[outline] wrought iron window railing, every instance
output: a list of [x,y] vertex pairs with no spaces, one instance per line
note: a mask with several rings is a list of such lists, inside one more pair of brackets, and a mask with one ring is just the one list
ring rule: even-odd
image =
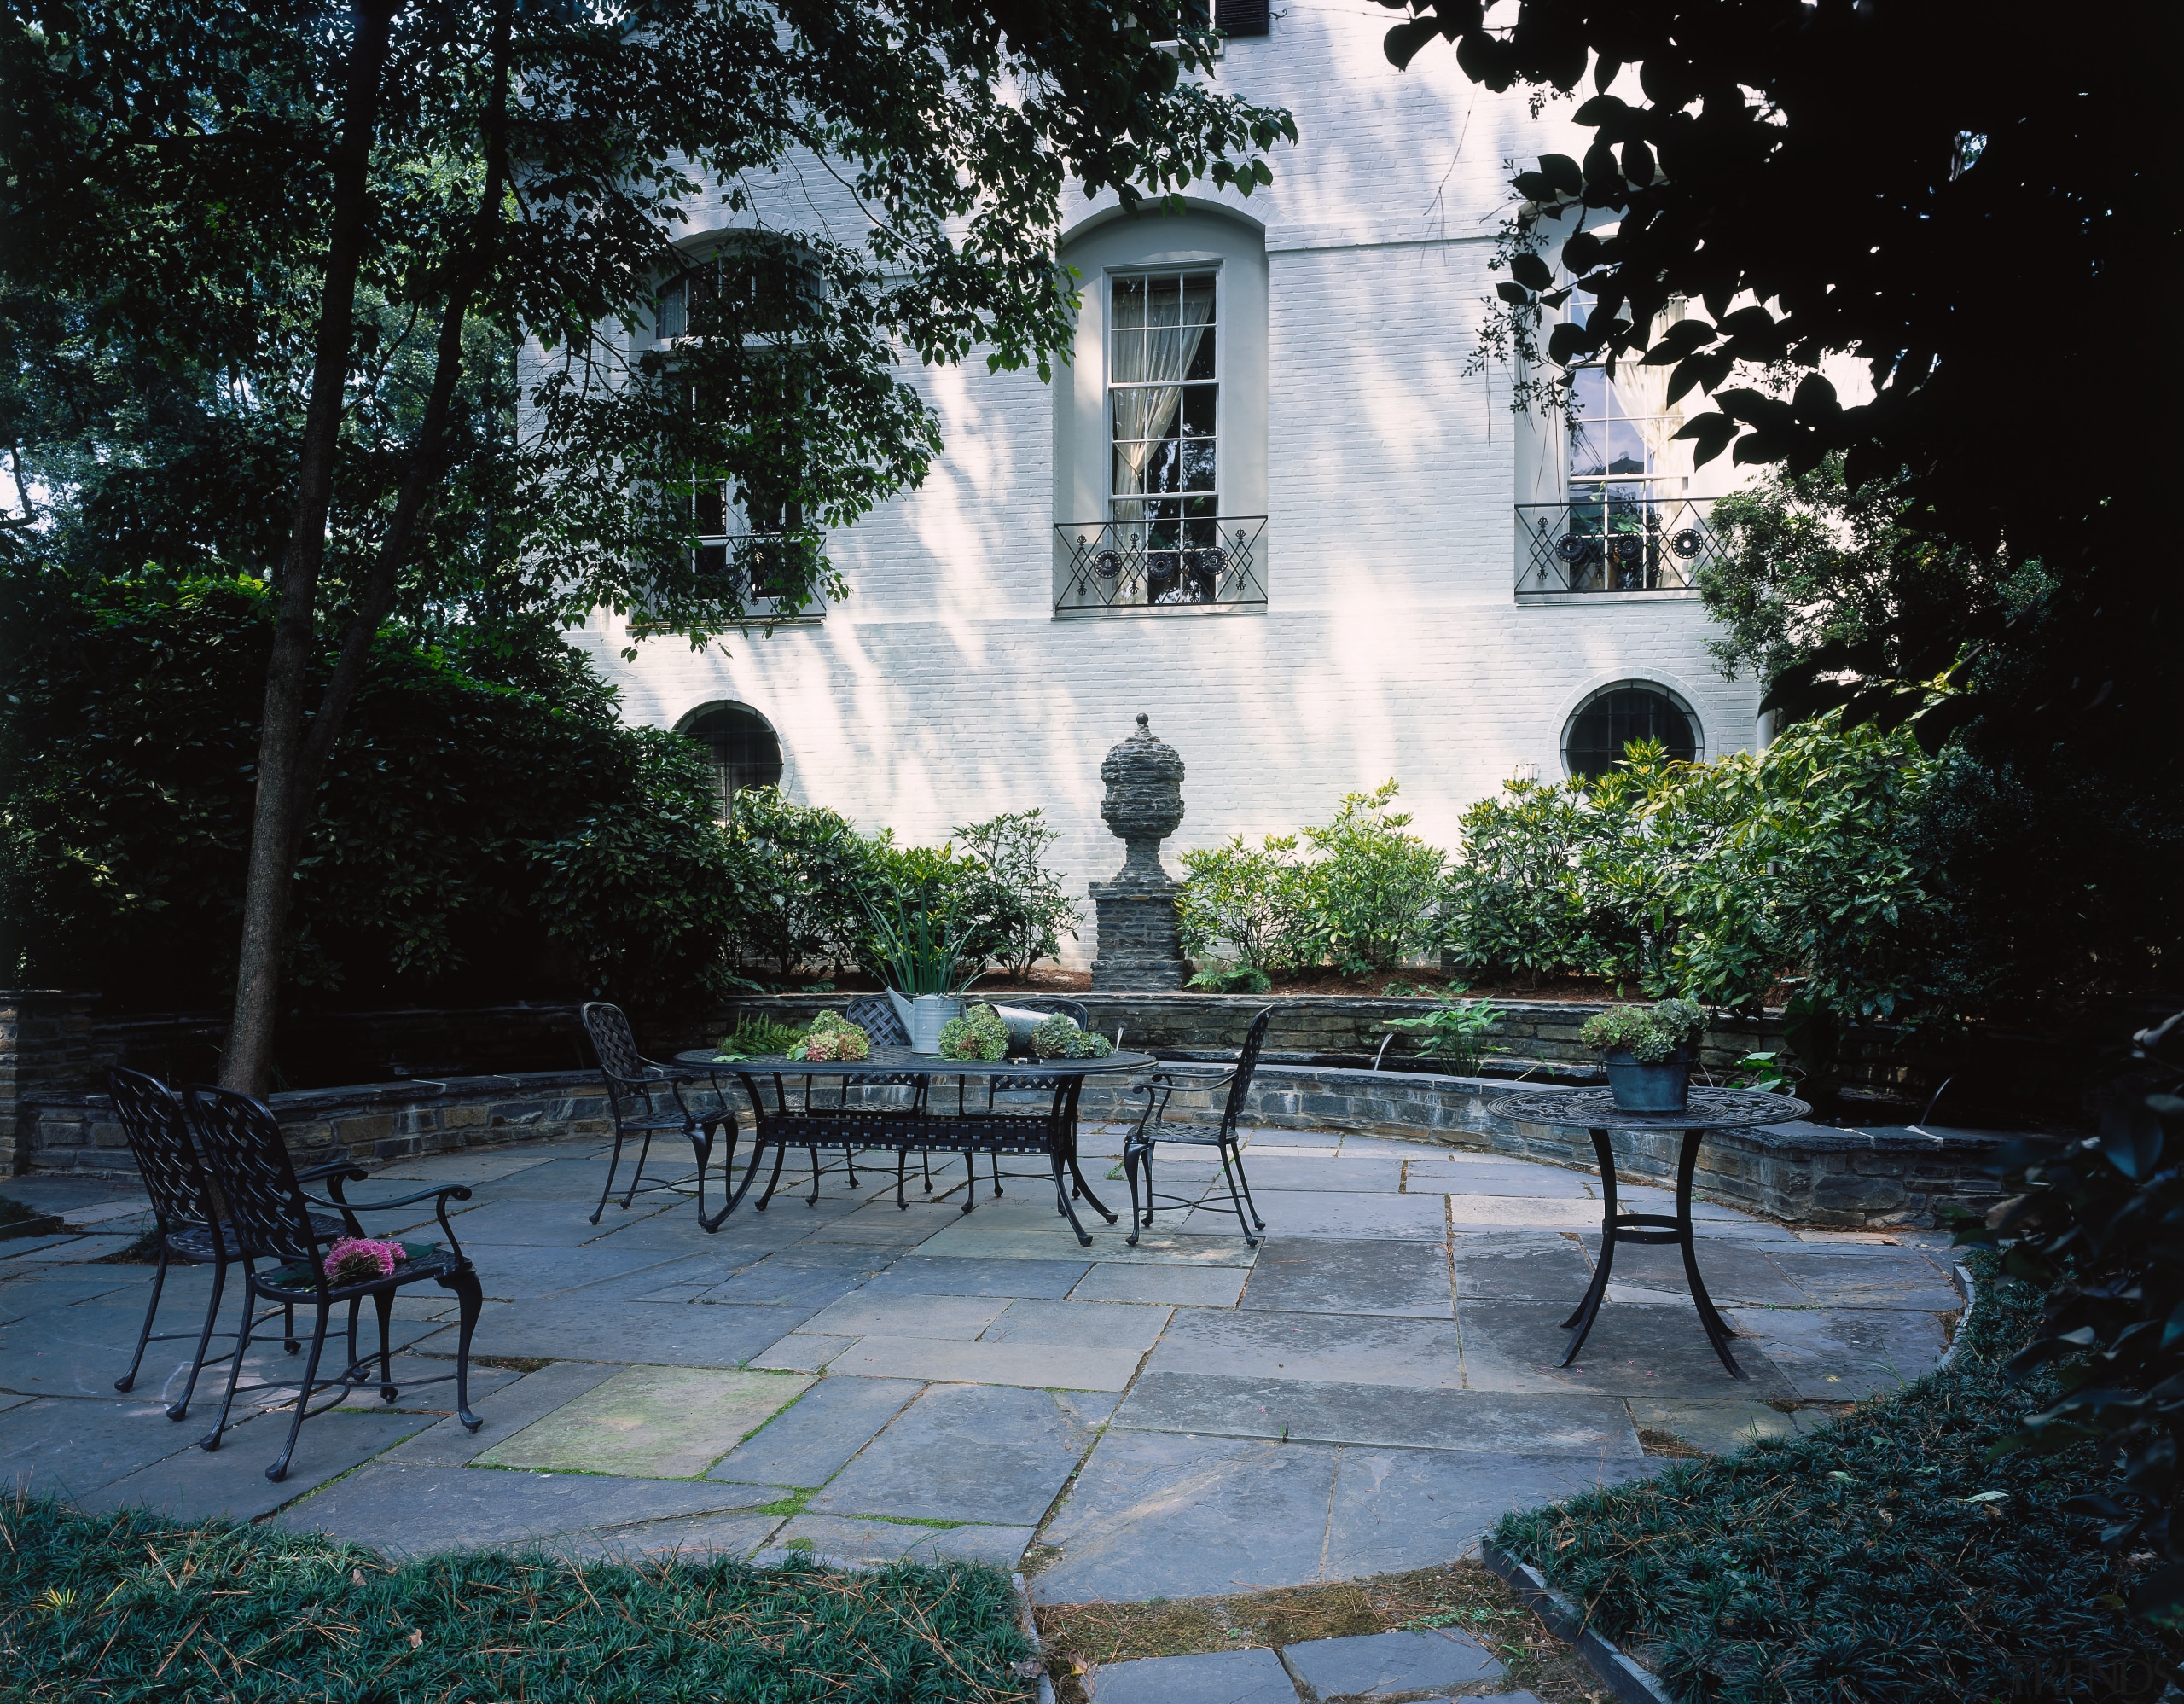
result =
[[1560,593],[1678,591],[1694,587],[1699,569],[1721,554],[1721,544],[1708,520],[1709,500],[1677,497],[1661,499],[1613,494],[1569,503],[1516,505],[1520,542],[1518,592]]
[[[819,546],[808,534],[748,534],[699,544],[694,564],[700,586],[717,596],[739,599],[749,619],[816,619],[823,615],[823,605],[815,585]],[[800,590],[804,597],[800,606],[793,596]]]
[[1056,613],[1077,610],[1264,605],[1267,600],[1263,575],[1265,515],[1092,521],[1056,524],[1059,567],[1054,602]]

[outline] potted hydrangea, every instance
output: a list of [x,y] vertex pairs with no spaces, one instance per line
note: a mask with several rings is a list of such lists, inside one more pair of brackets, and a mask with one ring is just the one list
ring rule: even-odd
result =
[[992,1061],[1005,1057],[1008,1039],[1007,1026],[991,1004],[979,1003],[971,1005],[963,1015],[948,1021],[938,1032],[938,1050],[941,1056],[952,1059]]
[[1704,1009],[1689,1001],[1667,998],[1650,1008],[1618,1005],[1589,1018],[1580,1033],[1583,1044],[1601,1051],[1616,1107],[1626,1112],[1677,1112],[1687,1108],[1690,1068],[1695,1061],[1697,1044],[1707,1024]]

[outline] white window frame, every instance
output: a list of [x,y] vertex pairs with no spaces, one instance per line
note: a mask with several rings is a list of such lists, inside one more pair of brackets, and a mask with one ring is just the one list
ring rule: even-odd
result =
[[[1214,334],[1214,375],[1211,383],[1215,392],[1214,485],[1210,492],[1174,492],[1173,500],[1211,499],[1214,520],[1221,516],[1224,488],[1226,424],[1223,395],[1226,384],[1225,268],[1217,261],[1211,264],[1173,264],[1112,269],[1106,275],[1107,316],[1103,366],[1107,515],[1112,522],[1154,524],[1149,517],[1124,517],[1118,513],[1118,504],[1167,500],[1139,494],[1124,494],[1114,490],[1116,460],[1116,400],[1121,390],[1158,387],[1160,381],[1118,381],[1114,375],[1114,345],[1118,330],[1115,311],[1116,287],[1127,281],[1184,277],[1211,273],[1213,282],[1213,314],[1209,324]],[[1178,403],[1178,426],[1182,415]]]

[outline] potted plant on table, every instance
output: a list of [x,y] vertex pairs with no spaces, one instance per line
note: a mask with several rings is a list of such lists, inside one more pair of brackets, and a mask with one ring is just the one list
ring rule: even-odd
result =
[[1690,1070],[1697,1057],[1697,1042],[1707,1026],[1705,1010],[1689,1001],[1667,998],[1652,1007],[1618,1006],[1589,1018],[1580,1033],[1583,1044],[1601,1051],[1616,1107],[1625,1112],[1677,1112],[1687,1108]]
[[944,1026],[938,1037],[937,1051],[944,1057],[964,1060],[996,1061],[1006,1056],[1009,1035],[1005,1023],[991,1004],[976,1003]]
[[874,934],[874,954],[886,978],[888,995],[909,1036],[913,1052],[936,1054],[944,1026],[963,1015],[962,994],[978,975],[963,972],[963,950],[982,920],[974,917],[960,922],[949,914],[924,908],[912,910],[897,900],[890,914],[868,904],[866,910]]

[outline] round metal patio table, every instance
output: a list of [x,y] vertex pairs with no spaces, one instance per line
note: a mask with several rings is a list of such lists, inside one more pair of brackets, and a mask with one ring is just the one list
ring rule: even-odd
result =
[[[1091,1243],[1072,1205],[1072,1195],[1083,1199],[1110,1224],[1118,1218],[1095,1195],[1081,1170],[1075,1141],[1077,1105],[1084,1079],[1090,1076],[1153,1067],[1159,1061],[1146,1053],[1118,1052],[1101,1058],[1037,1060],[959,1060],[882,1045],[861,1060],[807,1061],[775,1055],[738,1059],[706,1048],[677,1053],[674,1062],[682,1068],[739,1079],[753,1111],[753,1149],[741,1185],[729,1177],[729,1201],[712,1222],[716,1226],[749,1192],[768,1148],[775,1154],[772,1174],[753,1210],[763,1212],[770,1201],[790,1148],[814,1151],[813,1202],[817,1200],[817,1149],[839,1149],[847,1156],[875,1149],[897,1155],[897,1206],[904,1206],[903,1182],[908,1155],[949,1153],[979,1155],[1037,1154],[1049,1161],[1059,1207],[1083,1247]],[[928,1085],[934,1077],[1002,1080],[996,1085],[1014,1089],[1054,1087],[1045,1107],[1021,1112],[940,1115],[929,1107]],[[849,1091],[859,1080],[913,1090],[908,1107],[850,1102]],[[816,1081],[839,1080],[841,1097],[833,1107],[815,1106],[811,1090]],[[800,1105],[787,1090],[789,1079],[804,1080]],[[732,1168],[735,1134],[730,1126],[724,1173]],[[977,1194],[973,1186],[961,1210],[971,1212]]]
[[[1595,1320],[1609,1282],[1617,1243],[1679,1245],[1689,1289],[1710,1342],[1732,1377],[1745,1377],[1728,1344],[1735,1334],[1722,1318],[1706,1290],[1696,1260],[1691,1204],[1693,1178],[1701,1142],[1710,1131],[1762,1126],[1806,1117],[1811,1107],[1786,1096],[1747,1090],[1693,1087],[1685,1109],[1674,1112],[1630,1112],[1618,1108],[1608,1089],[1565,1090],[1496,1099],[1488,1109],[1499,1120],[1561,1130],[1587,1130],[1593,1139],[1602,1182],[1604,1210],[1600,1257],[1587,1294],[1563,1326],[1573,1333],[1562,1366],[1573,1363]],[[1683,1133],[1677,1171],[1676,1210],[1673,1215],[1618,1212],[1611,1131],[1680,1131]]]

